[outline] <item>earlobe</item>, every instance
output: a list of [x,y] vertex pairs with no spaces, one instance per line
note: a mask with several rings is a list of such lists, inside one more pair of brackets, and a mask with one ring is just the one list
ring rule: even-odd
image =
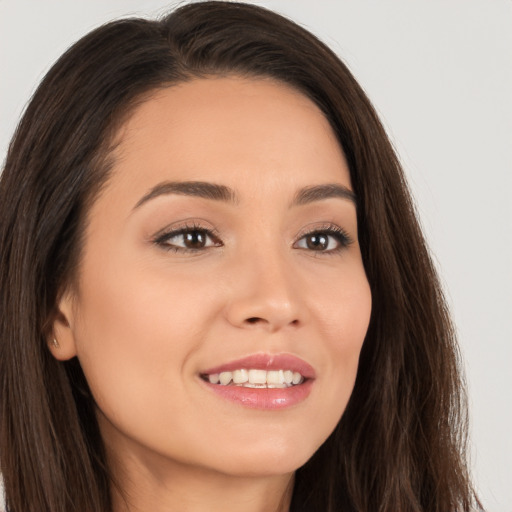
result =
[[59,300],[52,324],[52,330],[48,336],[47,342],[49,350],[56,359],[61,361],[68,360],[77,355],[76,349],[75,334],[73,328],[74,323],[73,304],[73,299],[70,293],[66,293]]

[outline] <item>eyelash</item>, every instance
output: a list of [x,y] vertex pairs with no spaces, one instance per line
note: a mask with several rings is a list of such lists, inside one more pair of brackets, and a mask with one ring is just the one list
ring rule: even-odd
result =
[[[223,244],[215,230],[208,229],[198,224],[185,225],[177,229],[157,235],[152,242],[168,251],[179,253],[198,253],[213,247],[221,247]],[[334,224],[329,223],[302,233],[293,245],[295,248],[324,255],[332,255],[338,253],[352,244],[353,240],[344,229]],[[204,235],[212,242],[212,245],[198,248],[188,248],[170,244],[169,241],[174,238],[191,233],[196,233]],[[334,249],[314,251],[316,250],[302,247],[295,247],[299,242],[303,241],[306,237],[319,236],[321,235],[334,238],[338,245]]]
[[[218,247],[223,245],[215,231],[201,226],[197,224],[193,224],[191,225],[185,225],[177,229],[157,235],[153,242],[160,247],[164,248],[166,250],[178,253],[197,253],[202,251],[211,247]],[[213,242],[213,245],[208,247],[203,247],[195,249],[173,245],[167,242],[172,239],[179,236],[194,232],[203,234]]]
[[[307,237],[323,235],[334,238],[339,245],[333,249],[321,251],[316,251],[310,248],[309,252],[317,253],[314,255],[332,255],[336,254],[350,246],[353,242],[353,240],[347,232],[342,228],[335,224],[329,223],[315,227],[312,229],[302,233],[294,244],[294,246],[299,242]],[[307,248],[300,248],[304,250],[308,250]]]

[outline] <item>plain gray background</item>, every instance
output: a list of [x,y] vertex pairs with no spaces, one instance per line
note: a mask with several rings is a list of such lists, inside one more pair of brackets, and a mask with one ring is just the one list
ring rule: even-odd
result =
[[[470,396],[472,433],[472,461],[475,479],[485,506],[492,512],[512,512],[512,370],[512,200],[512,0],[254,0],[256,4],[267,6],[294,19],[324,40],[347,63],[376,106],[404,164],[425,231],[436,260],[452,308],[465,361]],[[155,16],[179,3],[159,0],[0,0],[0,160],[4,160],[8,142],[26,103],[37,84],[57,57],[74,41],[93,28],[113,18],[130,15]]]

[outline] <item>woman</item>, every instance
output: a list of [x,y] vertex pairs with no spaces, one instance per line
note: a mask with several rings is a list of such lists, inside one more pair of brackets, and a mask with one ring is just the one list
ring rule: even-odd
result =
[[421,234],[398,161],[368,99],[340,60],[311,34],[276,14],[255,6],[209,1],[180,8],[161,21],[127,20],[107,24],[78,41],[52,68],[34,96],[15,135],[0,182],[1,334],[2,416],[0,454],[9,511],[84,511],[185,510],[424,511],[470,510],[477,505],[464,460],[465,410],[454,335],[437,279]]

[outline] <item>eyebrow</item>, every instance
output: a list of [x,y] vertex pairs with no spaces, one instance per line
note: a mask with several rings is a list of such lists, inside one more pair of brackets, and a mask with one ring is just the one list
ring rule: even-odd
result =
[[292,203],[293,206],[298,206],[321,200],[332,198],[339,198],[351,201],[355,205],[357,204],[356,197],[354,193],[350,189],[343,185],[339,184],[322,184],[303,188],[297,192]]
[[[208,182],[196,181],[167,181],[158,184],[149,190],[135,205],[134,210],[138,208],[147,202],[159,196],[173,194],[197,197],[217,201],[233,203],[238,203],[238,198],[236,192],[227,186]],[[324,184],[320,185],[309,186],[301,189],[296,193],[290,206],[299,206],[326,199],[333,198],[339,198],[348,200],[356,205],[356,196],[352,191],[343,185],[339,184]]]
[[154,187],[138,201],[134,208],[134,210],[150,200],[162,195],[174,194],[197,197],[211,200],[236,203],[237,200],[235,192],[227,186],[206,182],[198,181],[167,181],[158,184]]

